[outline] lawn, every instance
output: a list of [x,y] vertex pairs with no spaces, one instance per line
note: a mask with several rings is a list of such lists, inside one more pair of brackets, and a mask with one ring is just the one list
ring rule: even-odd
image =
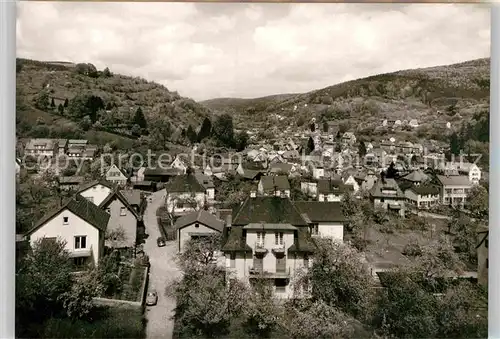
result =
[[134,302],[140,302],[142,297],[142,287],[144,280],[145,267],[140,266],[136,267],[132,267],[127,265],[121,265],[118,272],[118,275],[123,284],[119,292],[110,297],[111,299],[131,301]]
[[120,307],[101,307],[94,312],[93,321],[77,320],[72,321],[70,318],[51,318],[42,324],[38,332],[38,337],[45,338],[145,338],[145,319],[140,309]]

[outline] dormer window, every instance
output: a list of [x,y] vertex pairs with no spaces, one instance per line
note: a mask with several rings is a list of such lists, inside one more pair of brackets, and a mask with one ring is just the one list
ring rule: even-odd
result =
[[63,217],[63,225],[68,225],[69,223],[69,217]]
[[120,216],[126,216],[126,209],[125,207],[121,207],[120,210]]

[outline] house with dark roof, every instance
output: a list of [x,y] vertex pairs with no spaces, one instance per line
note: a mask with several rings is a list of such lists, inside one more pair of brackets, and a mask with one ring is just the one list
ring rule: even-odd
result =
[[[144,168],[142,173],[143,181],[162,182],[167,182],[171,179],[183,173],[179,168],[173,168],[169,167],[165,168],[158,167],[156,168]],[[142,177],[138,172],[138,180]]]
[[405,217],[405,202],[406,198],[395,180],[391,178],[386,178],[383,176],[375,183],[370,192],[370,199],[373,203],[375,208],[382,208],[386,210],[391,212],[398,213],[401,217]]
[[280,196],[284,195],[285,196],[290,197],[290,185],[287,176],[283,175],[274,175],[272,176],[262,176],[258,184],[257,192],[261,195],[266,196]]
[[440,187],[440,193],[441,203],[446,205],[457,206],[464,206],[468,194],[472,186],[468,176],[454,175],[446,176],[448,175],[437,175],[436,177],[439,183]]
[[345,218],[341,209],[340,202],[329,202],[307,201],[296,201],[295,204],[299,210],[303,213],[302,215],[309,224],[309,229],[312,236],[317,236],[325,238],[329,238],[343,241],[344,235],[344,230]]
[[311,259],[317,248],[315,243],[310,234],[308,222],[303,217],[303,212],[298,209],[288,197],[269,196],[259,197],[248,197],[233,213],[226,225],[227,229],[222,250],[226,257],[226,267],[229,278],[236,278],[250,283],[258,279],[270,280],[274,285],[275,297],[286,298],[293,296],[295,292],[299,292],[292,287],[290,280],[298,269],[308,269],[312,264]]
[[201,209],[202,210],[195,211],[181,217],[175,222],[174,227],[177,233],[178,247],[178,252],[183,252],[185,246],[188,240],[214,235],[212,234],[222,234],[224,227],[224,222],[212,214],[205,210]]
[[107,229],[107,238],[105,242],[105,246],[113,248],[124,249],[132,249],[138,244],[136,243],[138,231],[142,224],[142,216],[130,205],[128,201],[118,189],[114,189],[112,193],[108,195],[104,201],[98,207],[104,210],[110,215],[109,223]]
[[92,264],[97,265],[99,260],[104,253],[104,245],[105,235],[110,217],[110,215],[87,199],[79,195],[76,195],[62,206],[53,210],[40,219],[26,235],[31,244],[41,239],[50,240],[55,240],[58,238],[66,242],[65,248],[68,252],[76,267],[82,267]]
[[215,185],[213,180],[212,177],[206,175],[202,173],[195,173],[196,178],[200,184],[205,190],[206,196],[208,201],[214,201],[215,199]]
[[195,174],[188,171],[188,174],[180,175],[173,178],[166,186],[166,205],[168,212],[175,216],[181,216],[203,208],[205,205],[208,199],[205,188],[200,184],[195,175]]
[[413,185],[419,185],[426,182],[430,180],[430,177],[426,174],[420,169],[416,169],[405,176],[401,178],[401,179],[410,183]]
[[438,205],[440,201],[439,196],[439,187],[431,184],[421,184],[423,185],[413,186],[405,190],[404,193],[406,198],[406,202],[411,206],[417,209],[428,209]]
[[80,176],[58,176],[57,179],[58,185],[61,190],[76,190],[85,182],[84,177]]
[[26,155],[37,156],[42,156],[51,157],[55,156],[58,152],[57,139],[35,138],[34,139],[30,139],[25,148],[24,151]]
[[351,185],[347,185],[343,183],[341,179],[320,179],[317,183],[317,193],[318,201],[322,202],[327,201],[331,202],[336,201],[341,201],[342,198],[346,193],[355,191]]

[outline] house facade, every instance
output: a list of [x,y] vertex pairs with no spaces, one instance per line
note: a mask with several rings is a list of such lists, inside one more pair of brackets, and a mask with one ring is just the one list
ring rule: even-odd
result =
[[46,139],[38,138],[36,139],[31,139],[26,146],[24,151],[26,155],[34,156],[38,156],[53,157],[58,153],[58,146],[56,140],[52,139]]
[[258,184],[257,192],[262,196],[283,196],[290,197],[290,185],[287,176],[279,175],[271,176],[262,176]]
[[428,209],[437,206],[440,202],[439,192],[440,192],[438,187],[431,185],[427,184],[423,185],[414,186],[408,189],[406,189],[404,193],[406,198],[406,202],[411,206],[417,209]]
[[206,189],[199,183],[194,174],[186,174],[177,176],[166,186],[166,198],[165,202],[168,212],[178,216],[184,215],[203,208],[207,202]]
[[102,180],[103,181],[95,181],[87,184],[81,187],[78,192],[79,194],[93,203],[98,206],[108,197],[114,188],[113,184]]
[[319,179],[317,186],[317,197],[319,202],[340,202],[345,194],[350,191],[349,186],[345,185],[341,180],[333,179]]
[[468,194],[472,186],[469,180],[468,176],[453,175],[453,176],[438,175],[437,178],[440,184],[440,193],[441,203],[446,205],[457,206],[464,206]]
[[291,279],[298,270],[311,268],[312,262],[312,256],[316,250],[316,246],[310,235],[309,226],[296,206],[286,197],[267,196],[269,197],[249,197],[233,215],[222,250],[225,254],[228,279],[239,279],[250,284],[262,279],[272,282],[274,286],[274,293],[277,298],[290,298],[297,292],[290,283]]
[[309,224],[309,229],[311,236],[316,237],[328,238],[343,242],[344,236],[344,230],[345,218],[341,209],[340,202],[297,201],[295,204],[299,210],[303,213],[303,216]]
[[125,186],[127,184],[128,180],[128,176],[120,169],[114,164],[112,164],[110,168],[108,170],[105,175],[106,180],[110,182],[121,186]]
[[27,235],[32,246],[39,239],[53,240],[60,239],[66,242],[65,248],[68,252],[75,266],[82,267],[91,264],[97,265],[99,260],[104,253],[104,244],[105,234],[110,216],[104,211],[83,197],[77,195],[64,205],[43,217]]
[[219,234],[223,232],[224,222],[212,214],[204,210],[198,210],[200,211],[193,212],[179,218],[176,222],[174,226],[177,232],[178,252],[183,252],[186,244],[189,240],[197,238],[209,236],[215,234]]
[[379,181],[376,182],[374,186],[370,192],[370,199],[373,203],[375,208],[381,208],[391,212],[398,213],[401,217],[405,217],[405,202],[406,198],[399,187],[395,180],[391,178],[386,178],[382,177]]

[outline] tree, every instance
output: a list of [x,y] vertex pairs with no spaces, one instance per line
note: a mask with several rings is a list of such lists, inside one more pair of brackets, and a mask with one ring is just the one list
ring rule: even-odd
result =
[[287,309],[287,314],[290,314],[289,320],[282,326],[287,329],[291,339],[322,339],[345,338],[354,337],[354,328],[352,324],[354,319],[335,308],[319,300],[304,308],[299,309],[295,307],[291,307]]
[[119,247],[119,245],[126,241],[127,241],[127,239],[126,234],[124,229],[120,224],[118,227],[110,230],[108,229],[106,232],[105,237],[105,241],[113,248]]
[[51,107],[53,109],[56,107],[54,99],[55,98],[51,98],[50,108]]
[[206,138],[210,137],[212,131],[212,127],[210,119],[207,116],[203,121],[202,125],[198,134],[198,142],[200,142],[204,140]]
[[471,212],[474,217],[480,219],[484,219],[488,217],[489,213],[489,197],[488,192],[485,187],[480,185],[476,185],[471,188],[467,196],[466,203],[467,209]]
[[80,319],[87,317],[95,307],[94,298],[101,295],[102,291],[102,286],[99,281],[98,269],[94,269],[84,273],[83,276],[78,277],[78,278],[68,291],[63,293],[59,297],[69,318]]
[[141,128],[138,124],[134,124],[131,129],[130,131],[132,135],[136,136],[140,136],[141,132]]
[[243,151],[247,146],[249,138],[247,132],[245,131],[241,131],[235,135],[235,149],[238,151]]
[[315,132],[316,128],[316,127],[315,123],[311,123],[310,126],[310,130],[311,132]]
[[398,177],[398,171],[395,167],[394,161],[393,163],[392,161],[388,168],[385,175],[386,178],[393,178],[393,179]]
[[136,124],[141,128],[146,129],[147,127],[147,123],[141,107],[138,107],[132,120],[132,124]]
[[358,147],[358,152],[360,157],[361,155],[361,157],[365,156],[367,151],[366,148],[365,143],[361,141],[360,140]]
[[22,261],[18,270],[16,280],[16,301],[19,312],[15,312],[23,317],[28,315],[33,316],[33,312],[41,316],[55,313],[62,306],[60,302],[59,296],[69,290],[72,285],[72,270],[69,255],[65,248],[66,244],[64,241],[58,239],[54,240],[42,238],[34,242],[32,250]]
[[41,110],[46,111],[48,108],[50,103],[49,100],[49,94],[47,90],[43,90],[35,96],[35,107]]
[[58,106],[58,113],[61,115],[65,114],[64,113],[64,108],[62,104],[60,103]]
[[307,154],[309,154],[314,151],[315,147],[314,141],[313,141],[312,137],[309,137],[307,144],[306,153]]
[[186,136],[189,141],[193,144],[197,142],[198,137],[196,133],[191,125],[189,125],[187,130],[186,132]]
[[82,120],[81,120],[79,124],[83,131],[88,131],[92,125],[92,122],[90,117],[88,116],[84,116]]
[[103,76],[106,77],[111,77],[112,75],[112,74],[107,66],[103,71]]
[[89,116],[92,125],[97,119],[97,112],[104,109],[104,103],[102,99],[98,96],[91,95],[87,93],[88,94],[80,94],[74,97],[68,107],[68,115],[72,118],[78,120],[85,116]]
[[362,255],[356,250],[347,245],[327,239],[317,239],[318,250],[313,261],[313,266],[305,276],[306,281],[309,280],[312,284],[312,294],[313,300],[321,300],[327,304],[355,317],[361,317],[367,314],[370,304],[372,277],[365,267],[362,260]]
[[63,107],[66,108],[68,107],[69,103],[69,101],[67,97],[64,102],[64,103]]
[[455,155],[459,155],[460,153],[460,145],[458,137],[456,132],[455,132],[451,134],[450,139],[450,150],[451,154]]
[[196,270],[203,269],[203,266],[212,265],[216,259],[215,254],[220,248],[222,239],[220,234],[214,234],[213,235],[197,238],[199,239],[191,239],[187,242],[186,242],[184,251],[178,256],[179,265],[184,272],[189,272],[192,270]]
[[232,147],[234,146],[234,137],[233,122],[232,117],[228,114],[223,114],[216,119],[213,126],[212,133],[216,141],[219,146]]

